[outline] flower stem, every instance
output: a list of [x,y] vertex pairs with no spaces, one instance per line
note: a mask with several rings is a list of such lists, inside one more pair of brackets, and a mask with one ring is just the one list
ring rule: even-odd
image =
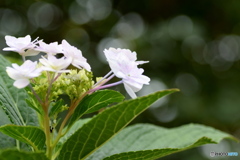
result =
[[88,92],[86,92],[76,100],[74,102],[73,100],[69,108],[68,112],[66,116],[61,124],[61,125],[58,131],[58,134],[52,145],[52,148],[54,148],[57,144],[61,137],[65,135],[71,127],[72,126],[68,126],[67,130],[63,133],[63,130],[70,117],[71,117],[74,111],[82,99],[88,94],[89,94],[89,90]]
[[123,83],[122,79],[121,81],[120,81],[113,83],[109,84],[96,87],[90,90],[90,93],[94,92],[94,91],[102,89],[107,88],[118,85]]
[[25,63],[26,58],[25,60],[25,56],[22,56],[23,63],[24,61]]
[[[101,79],[95,84],[94,85],[93,87],[95,87],[103,81],[107,79],[107,77],[111,75],[113,72],[114,71],[111,71],[109,72]],[[111,77],[110,76],[110,79],[108,78],[110,81]],[[106,82],[105,81],[105,83],[106,83]]]
[[16,141],[16,145],[18,150],[20,150],[20,143],[17,139]]
[[40,104],[42,105],[43,103],[41,99],[35,91],[32,86],[30,82],[29,86],[32,92]]
[[43,122],[44,126],[44,130],[46,137],[46,144],[47,150],[46,154],[49,159],[51,160],[52,154],[51,139],[50,130],[49,126],[50,128],[49,119],[50,121],[48,114],[48,104],[45,103],[43,107],[44,111],[44,119],[43,117],[44,124]]

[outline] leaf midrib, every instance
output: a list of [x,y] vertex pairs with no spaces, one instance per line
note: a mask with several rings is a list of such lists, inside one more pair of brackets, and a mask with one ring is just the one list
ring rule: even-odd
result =
[[[98,149],[102,147],[101,146],[108,142],[110,140],[114,137],[116,137],[114,136],[122,130],[120,129],[116,132],[115,130],[113,136],[111,136],[108,140],[104,142],[100,145],[98,147],[94,147],[96,148],[90,152],[88,153],[90,154],[88,154],[82,158],[81,159],[82,160],[84,160],[90,155]],[[131,120],[122,127],[120,128],[125,128],[128,124],[140,114],[146,110],[148,108],[146,107],[145,109],[140,112],[136,115],[136,112],[135,114],[134,112],[135,116],[132,118],[131,119]],[[97,141],[101,140],[100,139],[100,136],[99,136]],[[127,103],[127,101],[126,101],[122,103]],[[83,150],[82,149],[80,153],[83,153],[82,152]],[[104,125],[104,129],[105,127],[107,125]],[[124,108],[125,110],[128,108]],[[121,115],[121,116],[122,117],[124,114]],[[113,129],[116,130],[116,129],[117,128]],[[104,130],[103,128],[102,132]],[[93,131],[92,129],[91,133]],[[84,146],[86,144],[85,142]],[[127,111],[122,111],[125,112]],[[118,120],[117,123],[119,122]],[[148,101],[147,99],[146,101]],[[117,126],[116,124],[115,126]],[[82,154],[78,154],[80,155]],[[78,158],[80,159],[80,157]]]

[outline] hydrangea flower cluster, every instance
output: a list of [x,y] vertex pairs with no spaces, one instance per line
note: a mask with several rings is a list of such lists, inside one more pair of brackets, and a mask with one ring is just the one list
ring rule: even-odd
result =
[[[83,56],[81,51],[75,47],[70,45],[66,40],[62,40],[61,44],[58,44],[58,42],[47,44],[41,40],[36,39],[31,42],[31,38],[28,34],[27,36],[18,38],[11,36],[5,36],[6,44],[10,46],[3,49],[5,51],[13,51],[18,53],[22,56],[24,61],[22,65],[14,64],[6,69],[8,75],[15,81],[13,85],[18,88],[23,88],[36,82],[37,77],[41,77],[42,75],[46,75],[47,81],[49,84],[45,86],[49,88],[54,87],[54,83],[65,80],[64,83],[69,84],[70,86],[70,82],[66,79],[66,76],[75,77],[71,73],[78,74],[78,73],[68,69],[69,66],[72,65],[81,70],[85,70],[86,72],[91,72],[91,68],[87,61]],[[84,91],[88,94],[100,89],[111,87],[123,83],[125,88],[127,92],[132,98],[136,98],[135,92],[139,91],[144,84],[149,84],[150,78],[142,74],[145,71],[137,66],[141,64],[147,63],[147,61],[137,61],[136,52],[132,52],[127,49],[120,49],[110,48],[104,50],[105,55],[111,69],[111,71],[101,79],[97,83],[93,84],[92,78],[92,74],[83,74],[80,79],[84,77],[93,85],[89,85]],[[38,61],[33,62],[30,60],[25,60],[27,56],[34,56],[39,54],[41,52],[47,54],[43,56]],[[117,82],[109,84],[105,84],[115,76],[123,80]],[[59,58],[58,58],[60,54],[62,56]],[[36,90],[37,87],[34,86]],[[80,84],[77,85],[81,86]]]
[[[139,91],[143,86],[145,84],[149,84],[150,78],[144,75],[143,74],[143,69],[138,67],[141,64],[147,63],[147,61],[137,61],[136,52],[132,52],[127,49],[119,49],[110,48],[103,51],[109,64],[111,71],[102,77],[98,78],[96,82],[93,81],[93,74],[86,58],[82,54],[81,50],[69,44],[65,39],[61,43],[55,42],[47,44],[38,38],[32,41],[30,36],[28,34],[27,36],[18,38],[11,36],[6,36],[5,39],[8,46],[2,50],[7,51],[13,51],[18,53],[22,56],[23,64],[19,65],[14,63],[10,66],[6,67],[6,72],[14,81],[13,85],[20,89],[28,86],[27,92],[29,95],[26,101],[29,107],[35,110],[38,116],[39,126],[45,134],[46,155],[51,159],[60,153],[56,149],[60,140],[71,128],[79,117],[88,112],[89,106],[85,106],[88,100],[92,102],[91,98],[106,91],[95,93],[95,91],[118,85],[123,84],[127,92],[132,98],[136,98],[135,92]],[[34,56],[39,54],[40,52],[41,54],[40,58],[36,61],[32,61],[28,56]],[[114,77],[121,79],[117,82],[111,83],[107,83]],[[94,108],[94,107],[99,105],[93,105],[91,109],[94,109],[94,112],[101,108]],[[58,115],[63,112],[66,116]],[[74,67],[76,69],[70,69]]]

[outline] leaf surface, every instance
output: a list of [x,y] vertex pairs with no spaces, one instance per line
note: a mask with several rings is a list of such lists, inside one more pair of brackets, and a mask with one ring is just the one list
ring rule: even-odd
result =
[[[28,97],[28,95],[24,89],[17,89],[17,88],[13,86],[13,80],[7,75],[6,71],[6,67],[11,65],[9,61],[5,59],[1,54],[0,57],[0,116],[1,118],[0,125],[10,124],[12,123],[18,125],[37,125],[38,123],[37,117],[34,110],[32,108],[28,107],[27,103],[25,101]],[[0,146],[1,149],[6,148],[12,147],[16,147],[16,142],[17,141],[12,138],[1,133],[0,132],[0,137],[1,141]],[[29,148],[24,145],[20,145],[26,149],[28,149]]]
[[225,138],[236,139],[230,135],[221,131],[203,125],[195,124],[190,124],[170,129],[165,128],[149,124],[139,124],[130,126],[121,131],[119,134],[109,141],[102,147],[90,156],[88,160],[100,159],[109,160],[123,160],[127,159],[144,160],[151,160],[160,158],[164,156],[195,147],[205,144],[214,143],[218,143]]
[[32,98],[26,99],[26,104],[27,102],[28,106],[35,110],[38,114],[43,115],[43,109],[39,107],[41,107],[33,98],[35,97],[30,97]]
[[113,90],[100,90],[95,92],[90,95],[88,95],[83,99],[75,110],[70,120],[69,125],[70,126],[76,121],[83,115],[89,113],[91,113],[97,111],[102,108],[106,107],[111,104],[113,103],[120,102],[124,99],[124,96],[118,92]]
[[1,150],[0,153],[0,159],[3,160],[48,160],[48,159],[45,155],[44,153],[40,153],[26,152],[21,151],[17,150]]
[[43,148],[45,144],[45,135],[44,133],[40,128],[32,126],[23,126],[9,125],[5,125],[0,127],[0,131],[5,134],[11,137],[20,141],[28,144],[32,146],[35,150],[36,151],[43,150]]
[[56,102],[55,103],[51,109],[49,115],[49,117],[52,117],[59,114],[59,113],[63,111],[62,107],[64,103],[65,102],[61,99]]
[[[4,149],[14,147],[16,146],[16,140],[0,132],[0,149]],[[0,106],[0,115],[1,119],[0,122],[0,126],[7,124],[11,124],[11,122],[8,116],[8,114],[7,116],[5,112]]]
[[84,118],[86,119],[81,119],[74,123],[72,127],[70,129],[59,141],[57,147],[58,149],[61,148],[62,144],[64,144],[71,135],[73,134],[79,129],[86,123],[89,121],[90,121],[91,118]]
[[85,159],[96,150],[98,149],[105,143],[114,136],[137,116],[145,110],[154,102],[160,98],[171,93],[178,91],[177,89],[167,90],[161,91],[142,97],[122,102],[105,110],[96,116],[92,118],[89,122],[84,125],[77,131],[64,143],[61,151],[60,152],[59,159],[62,160],[69,159],[74,160]]
[[6,67],[9,66],[10,68],[11,64],[1,55],[0,56],[0,105],[8,116],[10,120],[13,124],[20,125],[37,125],[38,121],[37,122],[37,117],[34,110],[32,108],[28,107],[27,103],[24,101],[29,97],[24,89],[17,89],[17,88],[13,86],[13,80],[7,75],[6,71]]

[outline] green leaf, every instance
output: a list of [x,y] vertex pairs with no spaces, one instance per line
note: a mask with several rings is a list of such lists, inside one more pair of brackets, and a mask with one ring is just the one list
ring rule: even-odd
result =
[[138,124],[126,128],[119,133],[119,134],[109,141],[102,147],[90,156],[88,160],[94,159],[115,160],[135,159],[138,160],[148,160],[157,159],[161,157],[181,151],[195,147],[205,144],[212,143],[219,143],[223,138],[228,138],[236,140],[235,138],[228,134],[212,128],[203,125],[195,124],[190,124],[170,129],[148,124]]
[[83,99],[75,110],[73,115],[69,122],[69,126],[70,126],[83,115],[89,113],[91,113],[97,111],[102,108],[106,107],[110,104],[117,102],[121,102],[124,98],[124,96],[118,92],[113,90],[100,90],[95,92],[90,95],[88,95]]
[[[132,152],[127,152],[119,154],[114,155],[110,157],[104,158],[104,160],[152,160],[160,158],[161,155],[161,157],[166,156],[175,153],[179,151],[178,149],[174,149],[168,148],[170,149],[164,149],[148,150]],[[88,160],[95,160],[90,158],[89,158]]]
[[68,132],[60,139],[58,143],[56,149],[57,147],[57,150],[61,149],[62,145],[66,142],[68,138],[78,130],[86,123],[92,119],[90,118],[84,118],[86,119],[81,119],[75,122]]
[[48,159],[45,155],[44,153],[40,153],[26,152],[21,151],[17,150],[1,150],[0,153],[0,160],[48,160]]
[[26,103],[29,104],[27,105],[36,111],[41,115],[43,115],[43,110],[41,106],[33,99],[33,97],[32,97],[28,99],[26,99]]
[[5,134],[20,141],[28,144],[32,146],[35,150],[35,151],[42,150],[45,144],[45,135],[43,131],[40,128],[32,126],[22,126],[10,125],[0,126],[0,131]]
[[59,141],[60,144],[64,144],[70,136],[76,132],[78,130],[86,123],[92,119],[90,118],[84,118],[86,119],[81,119],[75,122],[73,126],[71,128]]
[[[2,149],[15,147],[16,145],[16,140],[0,132],[0,148]],[[10,120],[1,107],[0,108],[0,115],[1,119],[0,122],[0,126],[7,124],[10,124],[11,122]]]
[[64,102],[61,98],[60,100],[59,100],[56,102],[55,103],[51,109],[49,115],[49,117],[52,117],[60,113],[61,111],[62,113],[63,107],[62,109]]
[[84,125],[67,140],[64,144],[60,152],[59,159],[62,160],[69,159],[73,160],[84,159],[86,158],[110,139],[114,136],[137,116],[145,110],[154,102],[160,98],[171,93],[178,91],[178,89],[167,90],[161,91],[151,94],[147,96],[141,97],[123,102],[117,105],[111,107],[105,110],[93,118],[87,123]]
[[25,90],[23,89],[18,89],[12,85],[14,81],[10,78],[9,77],[6,72],[6,67],[11,65],[1,54],[0,57],[0,105],[8,116],[10,120],[13,124],[20,125],[37,125],[38,121],[37,122],[37,117],[33,109],[29,108],[25,100],[28,96]]

